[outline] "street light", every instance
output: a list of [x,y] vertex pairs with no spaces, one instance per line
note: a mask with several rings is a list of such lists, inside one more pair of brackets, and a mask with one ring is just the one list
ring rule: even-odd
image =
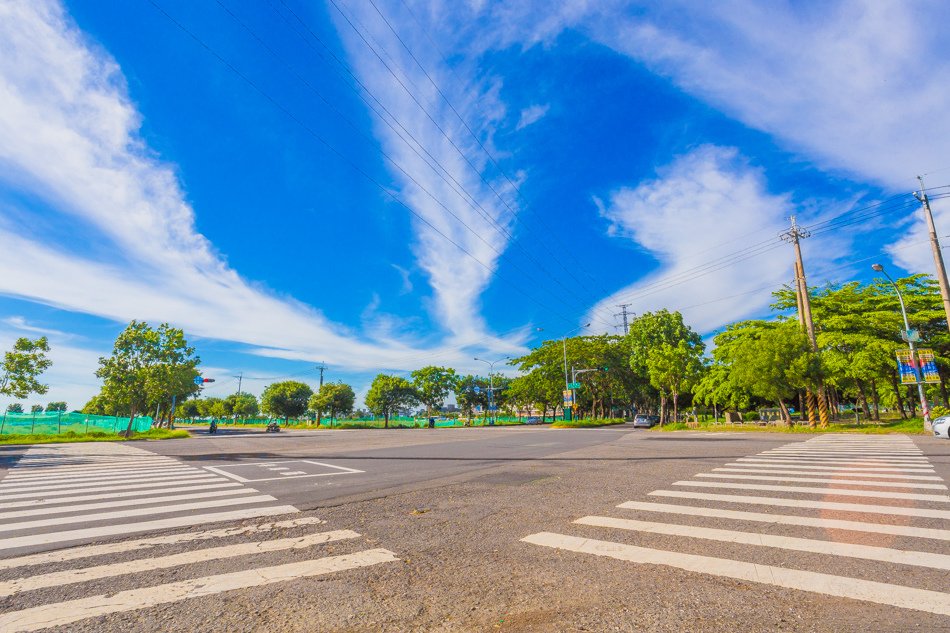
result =
[[[575,332],[590,326],[591,322],[585,324],[566,332],[562,339],[564,371],[565,387],[565,391],[569,391],[570,389],[568,381],[568,370],[567,357],[566,338]],[[571,409],[564,407],[565,411],[565,419],[570,419],[568,411]]]
[[492,414],[490,424],[494,426],[495,419],[493,405],[493,393],[494,389],[493,384],[493,365],[499,362],[510,360],[510,357],[507,357],[493,361],[489,361],[475,357],[474,360],[485,363],[489,365],[489,377],[490,381],[489,396],[489,410]]
[[910,335],[911,330],[907,316],[905,303],[900,289],[881,264],[872,264],[872,269],[883,274],[894,288],[898,297],[904,325],[904,329],[907,334],[907,341],[910,348],[913,364],[924,421],[925,430],[932,431],[932,426],[929,415],[929,407],[924,390],[923,383],[923,378],[917,363],[914,341]]

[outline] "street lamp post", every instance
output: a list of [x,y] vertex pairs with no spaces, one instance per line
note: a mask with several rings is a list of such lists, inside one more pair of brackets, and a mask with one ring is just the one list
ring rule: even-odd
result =
[[[567,354],[566,341],[569,336],[575,332],[590,326],[591,322],[587,323],[569,331],[562,337],[563,355],[564,370],[565,388],[565,392],[570,391],[568,380],[568,371]],[[564,407],[564,420],[571,420],[571,407]]]
[[494,400],[493,373],[493,365],[499,362],[510,360],[510,357],[507,357],[493,361],[489,361],[475,357],[474,360],[483,362],[489,365],[489,378],[490,382],[489,393],[489,409],[491,416],[490,424],[494,426],[495,419],[493,406]]
[[932,426],[929,414],[929,405],[924,390],[922,374],[918,366],[915,346],[914,342],[909,335],[911,329],[909,325],[905,303],[900,289],[881,264],[873,264],[872,269],[883,274],[894,288],[898,298],[905,330],[908,334],[907,341],[910,348],[913,364],[923,416],[925,430],[932,431]]

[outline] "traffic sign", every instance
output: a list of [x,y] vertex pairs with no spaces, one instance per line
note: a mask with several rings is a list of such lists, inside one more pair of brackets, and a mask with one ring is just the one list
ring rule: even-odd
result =
[[204,382],[202,377],[199,375],[194,378],[194,382],[196,385],[200,385]]
[[479,386],[475,385],[473,389],[474,393],[479,394],[481,390]]
[[582,386],[582,384],[578,382],[568,383],[568,388],[573,390],[574,389],[580,389]]
[[915,329],[911,329],[907,330],[901,330],[900,336],[904,341],[917,343],[921,340],[921,336],[919,331]]

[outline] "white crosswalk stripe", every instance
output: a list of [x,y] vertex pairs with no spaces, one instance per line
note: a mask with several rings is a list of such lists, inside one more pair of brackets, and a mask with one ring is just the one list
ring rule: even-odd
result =
[[51,548],[106,536],[113,536],[153,530],[158,526],[181,526],[298,512],[293,506],[278,503],[274,497],[215,473],[126,444],[89,443],[34,446],[28,449],[0,482],[0,553],[27,548]]
[[[12,609],[0,614],[0,633],[16,633],[72,624],[85,619],[136,610],[211,595],[347,571],[399,560],[394,553],[383,548],[365,549],[358,533],[347,529],[313,530],[324,522],[317,518],[297,516],[254,525],[233,524],[243,520],[298,514],[297,509],[245,485],[170,458],[152,459],[152,453],[126,445],[90,445],[45,446],[30,449],[11,472],[18,475],[20,467],[31,470],[28,476],[8,477],[0,482],[0,557],[0,572],[0,598],[12,599]],[[89,543],[115,537],[199,526],[212,523],[232,523],[228,526],[176,534],[156,534],[112,542]],[[174,570],[176,581],[155,585],[158,570]],[[93,588],[85,592],[70,589],[89,582]],[[99,471],[96,464],[119,464]],[[108,590],[113,582],[123,590]]]
[[[620,533],[661,535],[675,539],[667,550],[550,532],[534,533],[521,540],[534,545],[612,558],[634,564],[661,565],[693,572],[950,616],[950,592],[876,581],[874,571],[865,572],[868,578],[835,575],[834,557],[846,557],[858,565],[900,565],[945,574],[950,568],[950,554],[936,554],[928,543],[950,542],[950,510],[944,509],[950,500],[945,484],[913,441],[906,437],[862,437],[826,435],[759,453],[696,475],[693,479],[669,482],[676,489],[651,491],[648,496],[665,498],[669,502],[627,501],[616,507],[628,516],[586,516],[573,521],[577,530],[601,529]],[[785,568],[754,561],[769,549],[823,556],[822,571]],[[736,560],[676,551],[676,543],[726,543],[743,548],[750,560]],[[920,541],[919,549],[889,547],[895,537]],[[743,510],[736,506],[786,508],[788,514]],[[788,526],[779,534],[753,529],[756,524]],[[681,522],[658,521],[660,516],[679,517]],[[847,503],[847,497],[864,498],[868,503]],[[800,536],[786,533],[793,530],[807,531]],[[702,522],[717,521],[716,528]]]

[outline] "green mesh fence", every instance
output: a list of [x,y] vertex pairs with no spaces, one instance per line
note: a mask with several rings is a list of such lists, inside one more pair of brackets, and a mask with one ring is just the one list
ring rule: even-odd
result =
[[[70,432],[78,433],[97,432],[115,433],[125,431],[128,424],[129,417],[89,415],[78,413],[55,412],[45,413],[40,412],[22,414],[8,413],[4,414],[0,426],[0,435],[29,434],[56,434]],[[137,417],[133,423],[133,430],[139,432],[147,431],[151,428],[152,417]]]
[[[321,427],[332,428],[384,428],[384,418],[322,418]],[[481,417],[470,419],[436,419],[435,426],[440,428],[449,427],[478,426],[489,426],[489,421]],[[410,427],[421,428],[428,426],[428,418],[422,417],[392,416],[389,420],[389,427]],[[251,419],[241,419],[221,418],[215,420],[218,426],[266,426],[272,420],[259,418]],[[279,424],[283,427],[309,427],[314,428],[316,424],[315,420],[300,419],[291,419],[286,422],[282,419],[278,419]],[[176,418],[175,425],[206,425],[211,423],[211,418]],[[523,424],[526,418],[496,416],[495,425],[504,425]],[[551,418],[547,418],[545,422],[551,422]]]

